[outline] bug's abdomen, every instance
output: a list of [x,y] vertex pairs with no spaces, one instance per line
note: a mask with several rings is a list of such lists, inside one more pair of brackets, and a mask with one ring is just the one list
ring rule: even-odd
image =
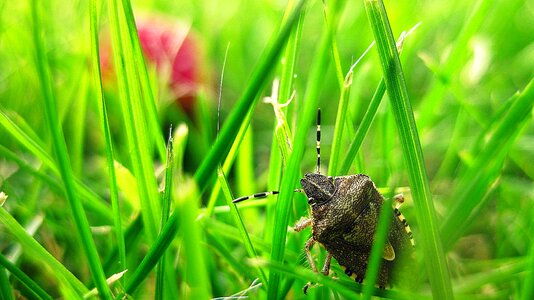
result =
[[[369,259],[370,249],[356,248],[346,245],[341,245],[335,242],[331,242],[330,244],[323,244],[328,252],[332,253],[333,257],[337,260],[339,264],[344,270],[345,274],[353,278],[356,282],[361,283],[363,282],[367,269],[367,264]],[[385,287],[389,285],[389,274],[392,266],[391,262],[381,259],[381,264],[376,284],[381,287]]]

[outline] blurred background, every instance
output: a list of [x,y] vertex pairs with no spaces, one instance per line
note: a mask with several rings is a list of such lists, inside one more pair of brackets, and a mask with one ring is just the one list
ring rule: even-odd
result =
[[[513,298],[518,295],[526,276],[527,263],[533,243],[532,223],[534,192],[534,127],[532,123],[532,104],[525,106],[530,110],[506,131],[506,147],[488,161],[489,169],[472,170],[499,125],[514,102],[513,94],[526,88],[534,74],[534,3],[530,1],[384,1],[395,37],[418,26],[405,40],[401,60],[421,143],[439,222],[452,218],[449,212],[462,206],[455,201],[474,174],[484,177],[482,184],[464,192],[472,202],[456,237],[446,243],[453,288],[459,295],[495,298]],[[223,126],[226,118],[247,85],[251,74],[272,35],[276,33],[288,4],[284,1],[135,1],[132,6],[155,102],[160,135],[167,138],[170,125],[187,124],[188,132],[178,173],[183,181],[192,177],[215,141],[218,121]],[[82,250],[75,233],[66,200],[57,189],[58,177],[7,129],[9,122],[53,155],[36,61],[30,1],[0,1],[0,109],[4,121],[0,127],[0,190],[10,196],[3,207],[23,226],[35,225],[33,237],[69,270],[84,282],[91,282],[87,265],[80,262]],[[45,43],[53,90],[74,175],[109,204],[109,182],[92,67],[89,22],[89,1],[52,0],[41,3],[41,30]],[[387,187],[393,180],[407,191],[403,211],[410,223],[417,241],[417,227],[401,150],[386,93],[360,150],[348,173],[368,173],[378,187]],[[273,144],[273,132],[276,120],[272,105],[260,101],[255,109],[251,123],[233,168],[226,176],[235,197],[268,190]],[[116,161],[125,168],[119,179],[132,175],[131,151],[125,132],[113,54],[107,0],[99,4],[99,34],[102,81]],[[229,296],[247,288],[251,281],[238,271],[246,265],[242,243],[222,237],[223,248],[212,247],[212,231],[200,244],[209,246],[205,251],[211,297]],[[353,64],[374,41],[362,1],[348,1],[343,7],[335,36],[341,72],[344,77]],[[341,152],[343,158],[382,76],[376,49],[372,48],[354,70],[347,111],[349,128],[344,131]],[[294,98],[302,98],[321,33],[325,25],[322,1],[310,1],[305,7],[294,71]],[[338,70],[331,63],[321,82],[319,105],[322,110],[322,155],[325,171],[328,166],[340,93]],[[0,223],[0,250],[54,297],[65,296],[52,276],[16,246],[6,229]],[[105,258],[116,246],[110,240],[112,223],[89,207],[87,214],[101,257]],[[270,242],[264,227],[272,226],[273,216],[261,208],[243,210],[243,219],[250,234]],[[120,184],[120,197],[125,203],[123,225],[128,226],[139,212],[136,193],[125,188],[133,179],[123,179],[127,182]],[[171,246],[178,293],[184,295],[181,248],[179,236]],[[151,245],[141,234],[128,251],[128,262],[135,267]],[[315,170],[314,133],[310,132],[301,170],[308,173]],[[289,249],[295,250],[298,264],[307,265],[302,250],[306,239],[291,237]],[[136,295],[140,297],[153,294],[154,278],[152,274]],[[153,151],[154,172],[161,188],[163,162]],[[279,77],[281,67],[277,65],[260,97],[269,97],[273,80]],[[208,204],[213,184],[211,180],[198,205],[201,215]],[[302,299],[299,279],[282,296]],[[298,122],[299,107],[286,109],[292,131]],[[10,279],[14,290],[23,297],[32,297],[16,280]],[[231,227],[230,216],[216,212],[214,219]],[[320,290],[314,297],[333,297],[330,291]],[[222,248],[234,257],[237,262],[225,260]],[[215,201],[218,208],[226,205],[221,194]],[[296,220],[307,212],[301,210],[291,217]],[[250,294],[262,298],[262,291],[252,290]],[[267,249],[259,254],[269,257]],[[220,113],[216,108],[220,95]]]

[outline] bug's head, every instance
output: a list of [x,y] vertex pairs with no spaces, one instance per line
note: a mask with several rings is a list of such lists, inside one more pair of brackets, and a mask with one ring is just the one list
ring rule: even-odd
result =
[[300,181],[304,191],[308,198],[308,203],[313,206],[317,204],[322,204],[327,202],[331,200],[335,191],[335,189],[332,177],[322,175],[315,173],[307,173]]

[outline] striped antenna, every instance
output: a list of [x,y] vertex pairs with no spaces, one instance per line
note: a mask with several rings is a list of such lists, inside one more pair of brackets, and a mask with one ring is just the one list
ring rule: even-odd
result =
[[[279,194],[279,191],[269,191],[271,192],[267,192],[257,193],[253,195],[248,196],[244,196],[233,200],[232,202],[235,203],[241,202],[249,199],[260,198],[264,198],[270,195],[274,195]],[[303,193],[304,193],[304,190],[302,189],[295,189],[294,192]]]
[[270,191],[272,192],[267,192],[257,193],[253,195],[241,197],[233,200],[232,202],[235,203],[241,202],[249,199],[258,198],[264,198],[268,196],[268,195],[272,195],[279,194],[279,191]]
[[321,116],[320,107],[317,112],[317,135],[316,140],[317,160],[317,168],[316,173],[319,174],[320,174],[321,161],[320,148],[321,130],[320,126],[321,120]]

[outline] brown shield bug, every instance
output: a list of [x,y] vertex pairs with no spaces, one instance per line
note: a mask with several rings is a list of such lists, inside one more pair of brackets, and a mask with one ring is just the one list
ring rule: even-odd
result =
[[[308,198],[308,202],[311,208],[311,216],[300,220],[294,227],[298,233],[307,227],[312,226],[312,235],[305,244],[305,252],[310,265],[314,272],[318,271],[310,251],[311,247],[317,242],[323,246],[328,252],[321,273],[328,276],[332,257],[336,259],[347,275],[352,277],[357,283],[362,283],[367,269],[367,264],[373,243],[381,206],[384,202],[384,197],[380,194],[372,180],[366,175],[362,174],[332,177],[320,174],[320,110],[318,110],[317,121],[317,168],[316,173],[307,173],[300,181],[303,189],[298,191],[304,192]],[[411,231],[404,217],[396,206],[391,216],[389,231],[383,253],[377,280],[378,287],[384,288],[390,284],[395,264],[412,249],[414,243]],[[278,191],[271,191],[234,199],[234,203],[253,198],[259,198],[278,193]],[[398,203],[402,203],[403,199],[402,194],[395,197]],[[304,288],[305,294],[310,284],[307,284]]]

